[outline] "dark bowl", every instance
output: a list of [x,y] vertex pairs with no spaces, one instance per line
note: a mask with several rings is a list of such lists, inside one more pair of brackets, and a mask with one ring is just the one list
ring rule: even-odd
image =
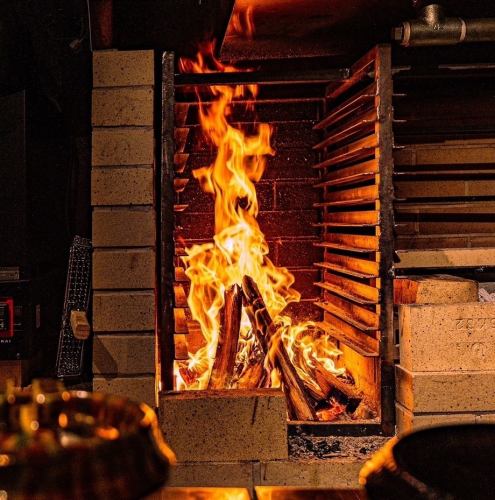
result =
[[415,432],[387,445],[374,456],[364,467],[361,476],[370,499],[443,499],[482,500],[495,498],[494,478],[495,462],[495,424],[441,426]]
[[31,392],[8,392],[0,395],[0,490],[5,490],[10,498],[45,500],[56,498],[127,499],[140,498],[154,491],[165,483],[170,465],[176,459],[163,440],[154,411],[146,405],[135,403],[123,398],[105,394],[80,391],[44,391],[35,383]]

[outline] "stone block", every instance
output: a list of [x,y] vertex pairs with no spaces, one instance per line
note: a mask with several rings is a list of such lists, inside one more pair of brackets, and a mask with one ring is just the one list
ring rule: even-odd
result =
[[151,167],[128,167],[118,168],[96,168],[92,170],[91,179],[91,201],[93,206],[124,205],[143,205],[152,204],[154,199],[153,170]]
[[243,487],[251,489],[253,486],[253,462],[193,462],[185,463],[179,462],[171,469],[169,479],[166,485],[174,487],[198,486],[213,487]]
[[93,209],[92,226],[92,241],[95,248],[102,247],[137,247],[154,246],[156,241],[155,213],[152,207],[129,207],[99,208]]
[[155,339],[153,335],[110,335],[95,335],[93,341],[93,374],[117,374],[121,375],[138,374],[155,374]]
[[107,51],[95,51],[93,54],[93,83],[94,87],[100,87],[154,85],[154,55],[152,50],[126,51],[109,50]]
[[153,249],[146,249],[98,250],[93,251],[92,279],[93,289],[152,289],[155,285],[155,253]]
[[402,367],[410,371],[448,371],[465,370],[469,371],[488,370],[495,370],[495,303],[465,303],[441,305],[403,305],[399,307],[400,353],[400,362]]
[[153,126],[153,88],[133,87],[120,87],[109,89],[94,89],[92,96],[92,125],[96,127],[113,126]]
[[97,128],[93,129],[92,140],[92,166],[98,166],[141,165],[152,165],[154,161],[154,136],[153,129],[149,128],[118,127],[114,128]]
[[137,402],[143,402],[154,408],[156,407],[155,388],[155,380],[154,376],[126,377],[108,377],[96,376],[93,380],[93,390],[99,392],[103,392],[129,398],[131,400]]
[[340,458],[320,460],[284,460],[261,462],[260,467],[260,480],[255,484],[270,486],[288,486],[330,488],[358,488],[358,482],[359,472],[364,464],[364,461],[352,459]]
[[485,411],[495,411],[495,371],[484,371],[434,372],[410,372],[397,364],[396,369],[396,400],[406,408],[415,413],[439,413]]
[[155,327],[155,317],[154,313],[155,305],[154,291],[118,292],[97,292],[93,293],[93,332],[115,332],[126,331],[130,332],[143,331],[153,331]]
[[481,414],[476,414],[475,421],[477,423],[483,424],[487,423],[491,424],[495,424],[495,413],[483,413]]
[[414,413],[404,407],[398,403],[396,403],[396,431],[399,436],[416,430],[437,426],[446,425],[469,424],[473,424],[477,422],[477,415],[474,413],[443,413],[430,414]]
[[476,281],[447,275],[434,275],[430,276],[410,276],[394,279],[394,304],[437,304],[474,302],[478,302],[478,284]]
[[146,497],[146,500],[179,500],[190,499],[213,500],[226,500],[230,499],[241,500],[250,500],[252,497],[248,488],[228,487],[221,488],[217,487],[191,486],[183,487],[165,486]]
[[160,397],[160,419],[165,438],[181,462],[237,461],[281,459],[288,458],[287,423],[286,402],[282,391],[268,389],[248,390],[191,391],[162,393]]

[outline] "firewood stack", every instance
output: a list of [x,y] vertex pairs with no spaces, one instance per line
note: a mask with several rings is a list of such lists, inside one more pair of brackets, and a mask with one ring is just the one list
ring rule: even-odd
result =
[[[286,395],[289,416],[292,420],[305,421],[318,421],[317,408],[323,408],[321,415],[324,419],[328,419],[328,411],[325,407],[329,401],[335,401],[351,414],[360,408],[356,415],[363,413],[363,408],[367,408],[362,395],[355,387],[351,380],[338,377],[329,372],[322,364],[315,360],[311,380],[303,380],[295,367],[281,338],[281,330],[270,315],[256,283],[251,277],[245,276],[242,282],[242,286],[236,285],[225,291],[224,307],[221,313],[221,330],[219,336],[216,353],[208,384],[208,389],[224,389],[233,388],[252,389],[270,386],[270,373],[273,369],[278,373],[283,390]],[[257,344],[251,358],[244,361],[243,365],[235,367],[240,343],[241,319],[243,306],[250,320]]]

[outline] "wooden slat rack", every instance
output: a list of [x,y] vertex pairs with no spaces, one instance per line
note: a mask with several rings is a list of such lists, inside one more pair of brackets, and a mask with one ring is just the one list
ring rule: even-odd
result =
[[321,229],[321,241],[314,245],[323,249],[323,260],[314,264],[321,272],[321,280],[314,284],[322,290],[322,298],[314,304],[323,311],[323,321],[318,323],[319,328],[334,338],[344,353],[344,362],[354,377],[358,387],[382,407],[381,415],[383,428],[390,431],[393,419],[393,395],[380,393],[383,377],[389,378],[393,357],[392,325],[393,321],[392,288],[393,245],[392,126],[392,84],[390,46],[378,46],[368,53],[351,68],[349,79],[341,84],[331,84],[326,93],[324,117],[314,128],[322,133],[321,139],[314,147],[320,154],[319,162],[313,167],[321,173],[315,187],[321,191],[321,200],[313,206],[320,211],[320,221],[315,225]]

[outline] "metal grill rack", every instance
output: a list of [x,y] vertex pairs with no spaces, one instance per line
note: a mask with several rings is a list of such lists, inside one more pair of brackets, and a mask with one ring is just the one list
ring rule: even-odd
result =
[[56,369],[58,378],[81,376],[84,341],[76,339],[73,334],[70,322],[70,315],[72,310],[87,311],[89,303],[91,284],[91,240],[84,238],[75,235],[70,251],[69,261],[61,329],[58,348]]

